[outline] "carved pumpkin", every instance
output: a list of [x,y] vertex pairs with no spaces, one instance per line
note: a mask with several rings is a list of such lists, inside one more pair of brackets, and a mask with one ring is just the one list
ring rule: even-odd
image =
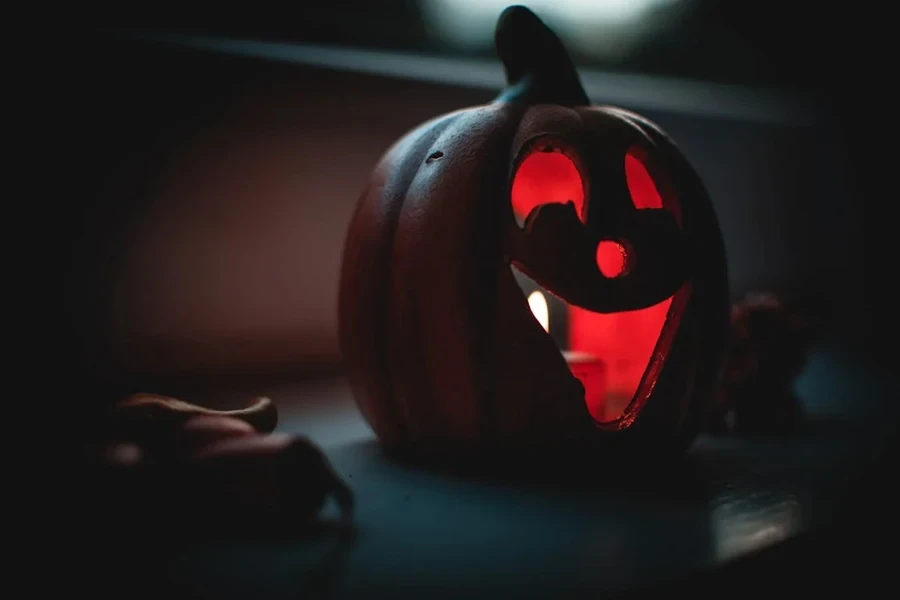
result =
[[[362,413],[386,447],[454,457],[466,451],[561,449],[598,445],[661,450],[684,447],[704,424],[718,376],[729,311],[725,258],[718,222],[703,185],[686,159],[664,133],[645,118],[618,108],[591,106],[560,40],[528,8],[510,7],[500,16],[495,37],[510,86],[492,103],[440,116],[410,132],[385,153],[363,192],[349,228],[342,265],[339,306],[340,344],[353,392]],[[571,306],[583,334],[603,339],[600,360],[608,366],[643,353],[629,396],[618,415],[607,416],[586,401],[586,388],[532,312],[512,270],[516,269]]]

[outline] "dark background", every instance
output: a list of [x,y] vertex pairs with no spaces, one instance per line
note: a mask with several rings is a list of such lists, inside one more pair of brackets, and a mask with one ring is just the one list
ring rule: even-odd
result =
[[[799,89],[837,89],[862,78],[862,69],[873,79],[887,75],[877,73],[878,65],[887,66],[875,50],[888,48],[886,14],[877,2],[834,3],[813,6],[797,1],[730,2],[726,0],[693,0],[679,3],[671,13],[678,22],[644,43],[638,51],[624,60],[613,61],[597,55],[575,54],[578,63],[620,71],[667,75],[712,81],[768,85]],[[294,12],[275,12],[246,5],[218,8],[214,13],[153,8],[121,10],[111,9],[95,16],[97,25],[277,41],[328,44],[401,50],[490,55],[491,49],[464,52],[450,48],[431,35],[421,16],[420,2],[413,0],[371,3],[364,0],[341,0],[332,2],[309,2]]]
[[[57,61],[65,101],[59,108],[64,135],[57,159],[68,188],[42,201],[40,221],[60,230],[33,253],[59,257],[55,240],[73,244],[74,264],[56,261],[66,278],[65,322],[74,325],[77,351],[100,371],[169,374],[177,372],[331,368],[339,363],[335,331],[336,277],[347,220],[369,170],[386,147],[403,132],[435,114],[490,100],[495,92],[337,72],[130,41],[108,36],[105,31],[171,32],[274,41],[366,47],[470,58],[473,52],[454,49],[429,37],[414,3],[331,2],[310,4],[291,17],[245,7],[238,14],[106,13],[87,26],[76,22]],[[726,239],[734,294],[766,287],[811,300],[827,318],[826,336],[883,357],[892,340],[891,313],[875,288],[891,284],[876,265],[887,258],[874,248],[891,231],[886,189],[891,119],[878,117],[888,76],[879,46],[887,42],[875,30],[881,20],[861,4],[810,9],[799,4],[687,2],[677,24],[622,58],[577,55],[583,68],[767,88],[800,94],[825,117],[814,124],[749,122],[635,107],[671,132],[703,176],[716,203]]]

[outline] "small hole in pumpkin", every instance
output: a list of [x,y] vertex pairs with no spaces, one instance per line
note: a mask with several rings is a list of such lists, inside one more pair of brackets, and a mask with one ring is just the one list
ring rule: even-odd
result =
[[443,157],[444,155],[442,151],[437,151],[433,153],[426,159],[426,163],[431,163]]
[[624,276],[631,270],[633,259],[633,252],[628,248],[627,244],[614,240],[601,240],[597,247],[596,256],[596,262],[599,269],[603,276],[607,278],[612,279]]

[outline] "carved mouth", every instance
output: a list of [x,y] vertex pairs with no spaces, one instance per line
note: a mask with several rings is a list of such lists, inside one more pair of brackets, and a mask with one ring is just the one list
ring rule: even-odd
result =
[[604,314],[586,310],[571,304],[549,292],[515,267],[510,266],[513,275],[520,287],[533,315],[552,340],[569,366],[572,375],[580,380],[585,389],[585,403],[592,418],[599,423],[612,424],[622,419],[637,393],[665,323],[671,299],[646,309],[613,314]]

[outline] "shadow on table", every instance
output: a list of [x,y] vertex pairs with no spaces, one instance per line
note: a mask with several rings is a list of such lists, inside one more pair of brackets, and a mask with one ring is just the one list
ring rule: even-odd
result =
[[705,502],[722,479],[773,484],[808,483],[808,475],[833,473],[850,469],[871,444],[875,423],[854,421],[839,417],[808,415],[794,432],[777,434],[702,436],[683,454],[676,453],[629,457],[617,456],[613,462],[603,452],[529,456],[525,454],[502,457],[473,457],[459,462],[433,461],[387,452],[374,440],[367,440],[344,446],[335,451],[342,456],[352,456],[359,469],[440,477],[471,485],[578,493],[620,494],[637,498],[663,500],[673,504]]

